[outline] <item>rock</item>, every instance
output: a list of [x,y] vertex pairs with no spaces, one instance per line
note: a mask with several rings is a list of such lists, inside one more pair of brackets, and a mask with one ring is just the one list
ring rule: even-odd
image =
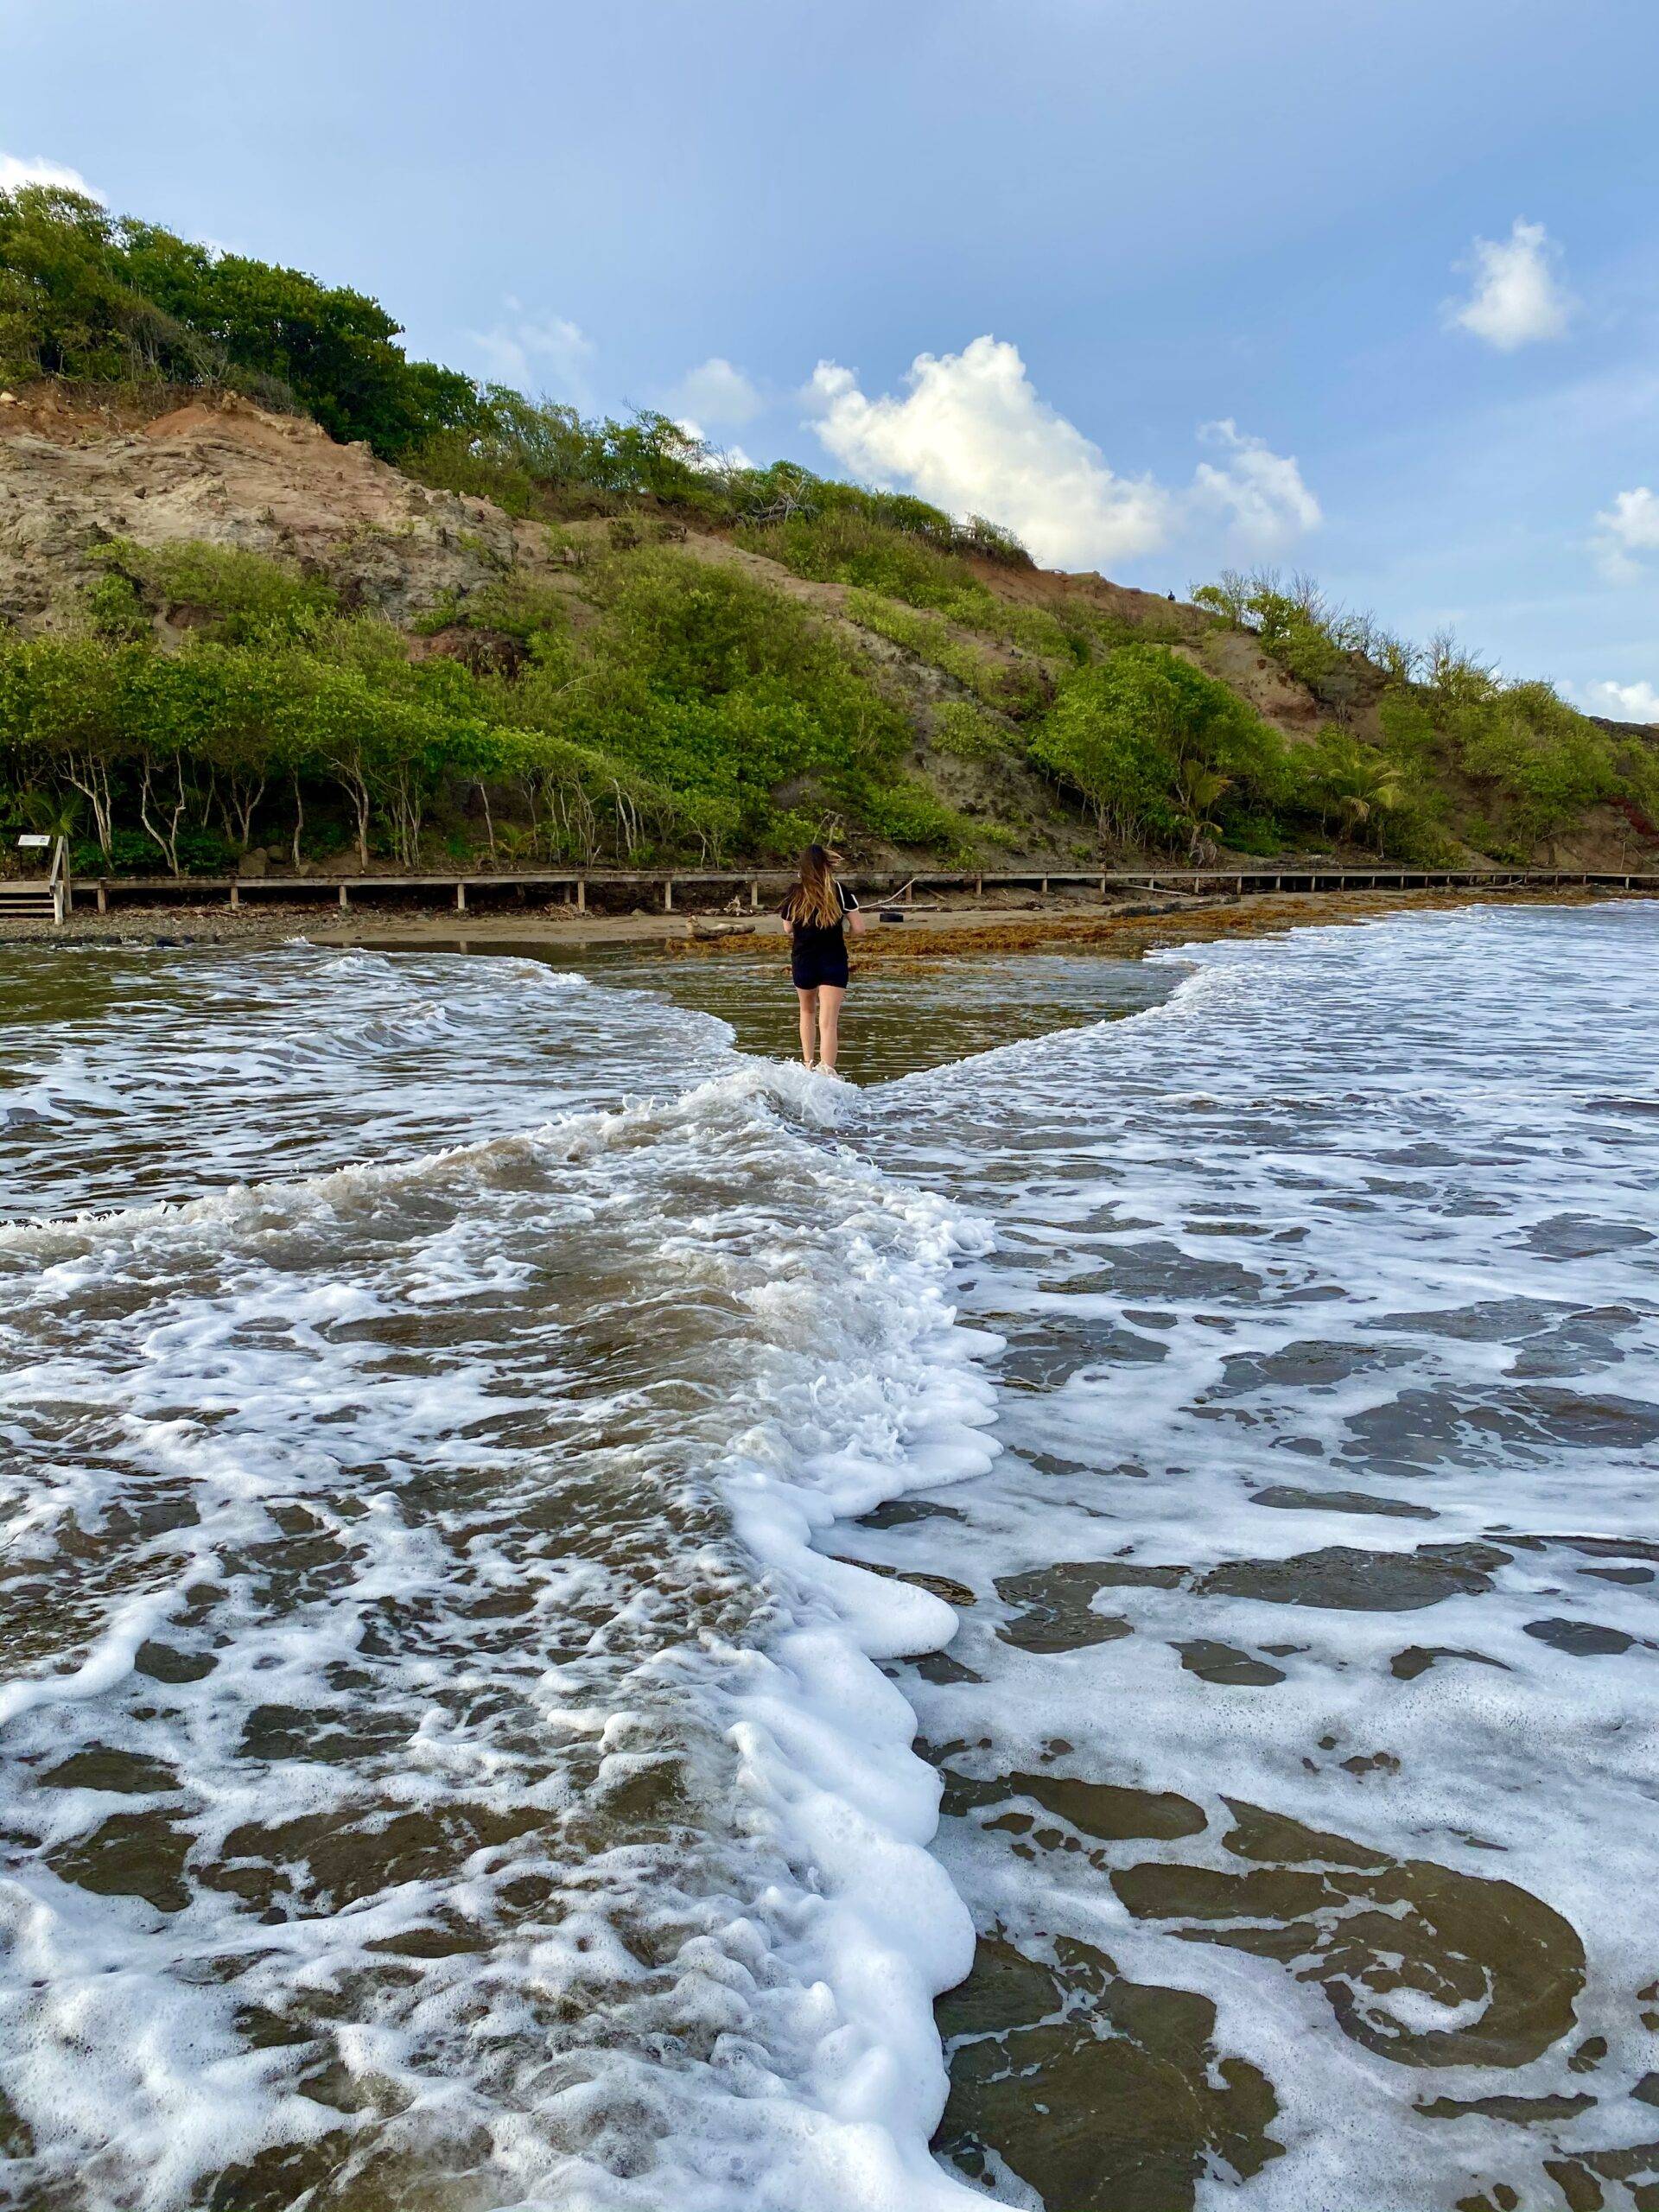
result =
[[267,874],[269,863],[266,853],[262,849],[255,849],[244,853],[236,872],[244,878],[262,878]]

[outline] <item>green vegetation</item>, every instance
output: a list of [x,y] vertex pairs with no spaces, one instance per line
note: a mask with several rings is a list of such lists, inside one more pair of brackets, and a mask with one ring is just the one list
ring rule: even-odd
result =
[[1052,685],[1040,665],[1033,662],[1004,662],[955,633],[940,616],[921,613],[870,590],[855,589],[848,594],[847,611],[852,620],[909,651],[951,677],[984,705],[1020,718],[1039,711],[1052,696]]
[[[993,590],[965,557],[975,552],[1007,569],[1030,565],[1018,545],[977,518],[963,528],[917,500],[808,479],[785,517],[742,524],[738,542],[804,578],[849,586],[866,607],[877,601],[915,609],[1060,664],[1084,664],[1100,649],[1126,634],[1084,604],[1074,603],[1062,617],[1049,607],[1011,601]],[[894,628],[882,632],[908,645]]]
[[346,288],[330,288],[302,273],[190,243],[156,226],[112,216],[94,200],[57,187],[33,186],[0,194],[0,379],[16,383],[42,373],[78,380],[235,388],[268,404],[306,410],[336,439],[366,439],[382,457],[394,460],[443,431],[474,421],[478,400],[470,379],[427,363],[410,362],[397,342],[400,327],[375,301]]
[[962,760],[981,761],[1009,757],[1020,749],[1020,742],[1006,726],[969,700],[950,699],[938,702],[932,710],[933,741],[937,748]]
[[[659,548],[600,563],[588,581],[598,618],[579,643],[556,590],[507,577],[469,604],[473,633],[509,642],[515,654],[413,658],[404,634],[379,619],[342,613],[329,586],[254,555],[190,544],[156,554],[113,543],[80,632],[0,642],[0,756],[20,809],[52,804],[81,833],[80,866],[217,867],[276,833],[296,857],[338,846],[343,824],[365,866],[374,852],[414,865],[434,814],[455,825],[475,806],[490,850],[558,861],[785,854],[809,837],[851,830],[949,852],[966,849],[969,827],[902,767],[911,727],[854,658],[792,603],[734,571]],[[159,642],[155,620],[184,607],[194,620],[175,651]]]
[[1104,663],[1072,675],[1032,740],[1036,759],[1075,791],[1096,817],[1103,837],[1185,848],[1196,855],[1225,833],[1226,818],[1269,811],[1284,795],[1287,756],[1282,741],[1230,689],[1160,645],[1121,646]]
[[[1525,862],[1600,802],[1622,799],[1648,811],[1659,803],[1659,753],[1639,742],[1619,744],[1541,682],[1508,682],[1444,633],[1423,648],[1386,631],[1370,617],[1334,607],[1309,578],[1230,573],[1194,593],[1195,602],[1254,638],[1290,674],[1304,683],[1338,724],[1322,732],[1309,771],[1325,824],[1382,849],[1417,857],[1449,857],[1454,822],[1465,839],[1495,858]],[[1376,739],[1361,740],[1351,728],[1369,708],[1375,710]]]
[[[1499,859],[1530,859],[1607,800],[1636,817],[1659,812],[1659,751],[1610,737],[1541,683],[1509,683],[1445,637],[1421,649],[1329,601],[1308,578],[1224,572],[1189,608],[1107,613],[1088,593],[1039,575],[1007,532],[900,494],[831,481],[790,462],[739,467],[660,413],[601,419],[405,357],[397,323],[371,297],[243,256],[220,254],[53,187],[0,193],[0,382],[45,378],[150,396],[224,389],[311,416],[337,440],[360,440],[432,488],[483,495],[546,526],[549,571],[514,569],[424,610],[409,634],[343,601],[329,576],[220,545],[106,543],[69,625],[30,639],[0,629],[0,813],[77,837],[81,867],[221,868],[257,846],[315,858],[346,847],[416,865],[424,847],[551,861],[779,857],[808,837],[878,840],[954,856],[1020,842],[1012,826],[957,815],[922,774],[927,742],[971,789],[971,769],[1033,772],[1093,820],[1098,842],[1201,855],[1337,839],[1400,860],[1450,860],[1468,842]],[[1311,692],[1325,720],[1313,741],[1286,740],[1200,662],[1219,624],[1242,632]],[[815,586],[814,609],[717,556],[721,537]],[[943,686],[879,652],[877,637],[950,680]]]
[[338,595],[328,583],[282,563],[237,548],[188,541],[151,550],[119,538],[98,548],[93,556],[108,572],[92,588],[91,605],[95,624],[107,636],[137,638],[150,631],[144,604],[187,607],[212,617],[221,641],[238,642],[270,632],[304,628],[308,620],[334,610]]
[[646,410],[627,422],[583,418],[574,407],[528,397],[493,384],[478,391],[473,416],[435,433],[401,462],[407,471],[431,486],[489,498],[511,514],[565,518],[621,513],[643,502],[675,507],[711,520],[734,520],[738,512],[714,454],[669,417]]

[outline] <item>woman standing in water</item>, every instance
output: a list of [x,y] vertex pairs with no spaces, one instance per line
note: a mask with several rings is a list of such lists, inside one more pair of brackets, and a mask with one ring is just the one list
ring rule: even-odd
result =
[[840,856],[815,843],[801,853],[798,879],[780,909],[791,937],[791,974],[798,995],[800,1039],[804,1065],[835,1073],[837,1053],[839,1012],[849,976],[845,929],[859,935],[865,925],[855,896],[839,884],[833,873]]

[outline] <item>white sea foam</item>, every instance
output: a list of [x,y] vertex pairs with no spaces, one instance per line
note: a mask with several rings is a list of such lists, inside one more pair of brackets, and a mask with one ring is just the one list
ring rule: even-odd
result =
[[731,1040],[724,1025],[693,1014],[639,1023],[620,1051],[613,996],[537,961],[318,950],[300,944],[252,956],[223,951],[78,950],[0,969],[0,1025],[9,1046],[0,1096],[0,1218],[68,1215],[355,1163],[411,1156],[532,1125],[554,1110],[671,1095],[724,1065]]
[[[8,1576],[0,2069],[30,2149],[7,2177],[30,2205],[170,2207],[318,2188],[318,2202],[918,2208],[962,2197],[925,2150],[944,2087],[930,1999],[968,1967],[972,1926],[929,1853],[938,1779],[912,1752],[910,1711],[870,1660],[944,1641],[955,1616],[928,1592],[840,1565],[814,1547],[834,1519],[906,1487],[985,1471],[992,1394],[946,1297],[950,1266],[973,1233],[956,1208],[881,1176],[836,1141],[854,1094],[730,1052],[717,1026],[505,963],[341,963],[291,952],[250,978],[235,962],[149,969],[143,1014],[68,1017],[52,1066],[92,1064],[122,1111],[126,1171],[159,1202],[52,1220],[52,1151],[33,1122],[14,1129],[37,1218],[4,1231]],[[207,1030],[143,1088],[175,987]],[[81,1150],[67,1178],[74,1201],[108,1201],[111,1174]],[[340,1128],[316,1104],[355,1096],[355,1066],[372,1112]],[[283,1180],[243,1179],[261,1148],[311,1171]],[[456,1007],[488,1051],[454,1066]],[[597,1111],[620,1080],[658,1101]]]
[[[513,962],[315,955],[111,958],[86,1006],[17,1005],[33,1087],[0,1134],[18,1224],[0,1233],[7,1452],[0,2077],[28,2137],[0,2195],[38,2212],[299,2202],[324,2209],[684,2207],[698,2212],[905,2212],[981,2201],[927,2154],[945,2088],[929,1999],[966,1971],[976,1921],[1052,1963],[1078,1939],[1134,1981],[1213,2004],[1213,2038],[1168,2070],[1184,2116],[1258,2066],[1278,2102],[1259,2171],[1200,2137],[1170,2202],[1447,2207],[1497,2177],[1547,2203],[1546,2158],[1596,2157],[1609,2204],[1624,2202],[1645,2115],[1629,2092],[1659,2057],[1635,1993],[1659,1973],[1647,1932],[1655,1797],[1653,1406],[1659,1398],[1659,1088],[1649,1006],[1655,913],[1463,914],[1202,950],[1166,1007],[857,1094],[734,1054],[722,1025]],[[1345,1903],[1319,1907],[1287,1964],[1134,1900],[1135,1869],[1236,1878],[1252,1807],[1347,1843]],[[1520,1936],[1483,1945],[1483,1902],[1506,1883],[1572,1924],[1587,1955],[1570,2030],[1513,2064],[1474,2043],[1513,2000]],[[1010,1774],[1174,1792],[1202,1808],[1202,1832],[1099,1845]],[[1109,1568],[1077,1614],[1122,1623],[1109,1642],[1021,1649],[1057,1561]],[[1417,1574],[1409,1610],[1309,1601],[1307,1555],[1348,1552],[1361,1582]],[[1410,1868],[1445,1869],[1467,1924],[1427,1973],[1399,1970],[1426,1930]],[[954,1608],[893,1573],[948,1576],[976,1595],[931,1678],[902,1662],[951,1637]],[[911,1750],[914,1706],[969,1806],[934,1841],[938,1778]],[[908,1491],[962,1516],[855,1529],[850,1519]],[[1038,2205],[1017,2144],[984,2145],[998,2198]],[[1475,2100],[1547,2100],[1530,2125]],[[1264,1672],[1216,1679],[1217,1650]],[[1344,1928],[1359,1948],[1313,1972]]]
[[[995,1233],[963,1308],[1007,1337],[996,1470],[950,1499],[957,1514],[860,1536],[860,1556],[955,1576],[977,1592],[950,1654],[969,1677],[904,1680],[970,1796],[941,1847],[980,1922],[1048,1958],[1057,1936],[1093,1943],[1138,1981],[1202,1993],[1217,2008],[1215,2048],[1261,2067],[1278,2097],[1277,2155],[1247,2183],[1199,2139],[1200,2203],[1448,2205],[1500,2180],[1529,2205],[1558,2201],[1542,2161],[1590,2158],[1608,2203],[1622,2202],[1654,2128],[1631,2089],[1655,2065],[1651,1897],[1659,1782],[1659,1057],[1651,1012],[1659,907],[1465,913],[1188,950],[1192,976],[1167,1004],[1130,1022],[1049,1038],[898,1084],[872,1107],[863,1141],[892,1171],[973,1193]],[[1355,1842],[1350,1904],[1330,1900],[1268,1956],[1232,1939],[1281,1911],[1262,1887],[1196,1891],[1135,1870],[1188,1867],[1230,1885],[1257,1862],[1233,1827],[1251,1806]],[[1364,1854],[1463,1876],[1461,1939],[1411,1936],[1440,1961],[1439,1986],[1392,1986],[1402,1953],[1372,1936],[1333,1967],[1335,1931],[1365,1906]],[[1047,1773],[1183,1796],[1207,1816],[1203,1834],[1093,1844],[1008,1776]],[[1544,2049],[1517,2034],[1508,2059],[1496,2024],[1571,1954],[1557,1922],[1501,1926],[1510,1885],[1554,1910],[1584,1942],[1585,1985]],[[1482,2097],[1523,2101],[1518,2113],[1463,2109]],[[1346,1989],[1351,2034],[1322,1985]],[[1072,1598],[1048,1575],[1072,1562]]]

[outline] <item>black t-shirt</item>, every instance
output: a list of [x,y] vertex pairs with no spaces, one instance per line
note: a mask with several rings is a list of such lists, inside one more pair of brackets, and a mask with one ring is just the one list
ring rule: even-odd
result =
[[[809,954],[839,949],[844,944],[843,921],[827,925],[798,921],[792,924],[792,944],[797,950]],[[834,887],[845,915],[858,910],[859,901],[851,891],[836,882]],[[787,919],[787,900],[783,910]]]

